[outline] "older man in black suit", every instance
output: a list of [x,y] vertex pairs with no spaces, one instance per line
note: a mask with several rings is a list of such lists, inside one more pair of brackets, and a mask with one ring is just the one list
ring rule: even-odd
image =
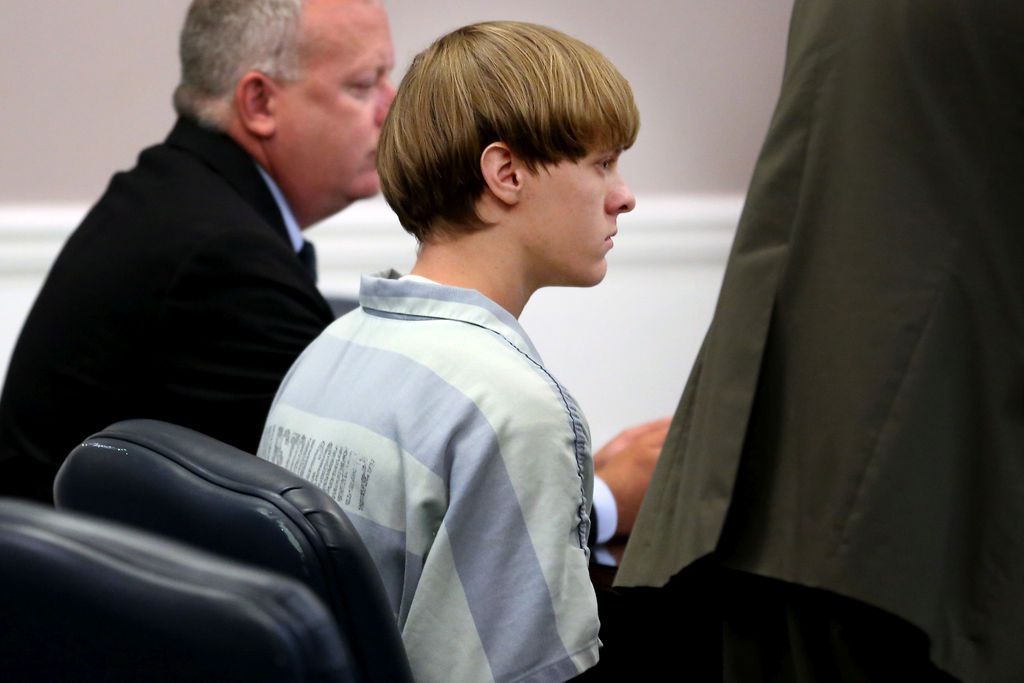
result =
[[48,500],[54,472],[70,449],[89,434],[121,418],[154,417],[188,426],[254,452],[269,405],[283,374],[301,351],[334,317],[315,285],[311,247],[302,239],[301,230],[378,191],[374,148],[394,92],[388,77],[394,62],[386,12],[376,1],[356,0],[194,0],[181,35],[182,80],[173,98],[180,118],[165,142],[142,152],[134,170],[118,174],[61,251],[28,318],[13,355],[0,407],[0,493]]

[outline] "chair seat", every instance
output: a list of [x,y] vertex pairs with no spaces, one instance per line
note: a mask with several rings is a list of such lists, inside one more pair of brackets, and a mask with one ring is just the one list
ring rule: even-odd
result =
[[310,590],[297,581],[222,558],[130,528],[21,501],[0,498],[0,633],[0,676],[5,681],[316,681],[356,681],[351,657],[330,614]]

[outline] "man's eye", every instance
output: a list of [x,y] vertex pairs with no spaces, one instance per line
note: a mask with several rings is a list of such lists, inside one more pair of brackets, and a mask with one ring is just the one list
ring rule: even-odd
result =
[[375,87],[376,83],[374,82],[360,82],[348,84],[345,89],[350,94],[359,99],[365,99],[370,97]]

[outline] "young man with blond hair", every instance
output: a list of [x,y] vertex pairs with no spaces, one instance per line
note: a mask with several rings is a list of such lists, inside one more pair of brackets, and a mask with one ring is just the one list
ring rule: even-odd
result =
[[417,56],[402,83],[380,136],[378,168],[384,196],[421,247],[414,267],[407,277],[392,273],[362,279],[359,309],[332,324],[302,355],[287,375],[271,410],[259,453],[320,485],[344,507],[375,558],[390,596],[417,681],[556,681],[569,679],[598,661],[597,607],[588,574],[588,540],[593,472],[588,425],[575,401],[548,371],[517,319],[533,293],[544,286],[592,286],[604,279],[618,215],[633,208],[635,199],[617,171],[618,155],[634,143],[640,121],[629,84],[598,51],[555,30],[530,24],[492,21],[455,30]]

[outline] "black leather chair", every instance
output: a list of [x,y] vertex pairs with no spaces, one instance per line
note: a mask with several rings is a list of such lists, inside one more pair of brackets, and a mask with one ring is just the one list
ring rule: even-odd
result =
[[12,682],[67,681],[142,681],[355,682],[351,658],[332,618],[320,600],[302,583],[115,524],[14,499],[0,499],[0,679]]
[[359,307],[359,302],[357,298],[337,296],[331,296],[329,295],[325,297],[332,311],[336,317],[340,317],[353,310]]
[[94,435],[72,451],[57,474],[53,493],[58,508],[84,512],[155,532],[225,556],[299,579],[312,589],[329,608],[351,650],[359,681],[411,682],[409,666],[383,585],[369,554],[343,511],[325,492],[287,470],[190,429],[154,420],[133,420],[117,423]]

